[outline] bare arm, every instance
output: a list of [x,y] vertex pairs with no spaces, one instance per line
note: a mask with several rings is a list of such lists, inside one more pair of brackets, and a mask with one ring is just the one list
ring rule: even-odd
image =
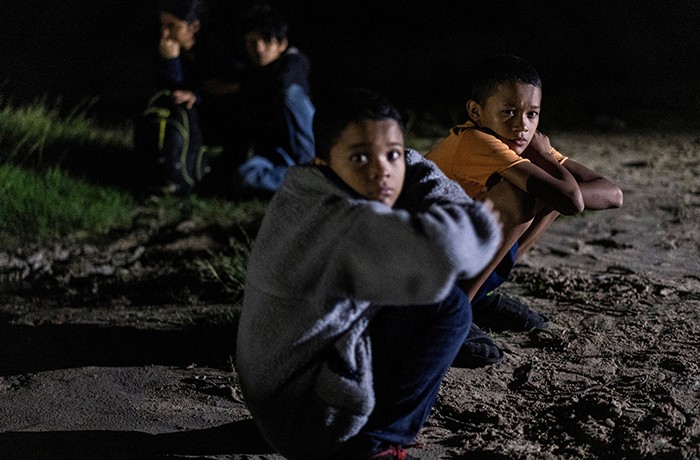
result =
[[531,194],[553,209],[565,215],[572,215],[584,210],[584,198],[575,177],[563,166],[557,162],[551,154],[551,146],[546,135],[537,132],[522,157],[531,161],[517,164],[503,171],[501,176],[513,183],[518,187]]
[[605,178],[596,172],[575,161],[569,159],[564,162],[563,166],[570,172],[577,181],[582,194],[585,205],[585,209],[594,210],[601,210],[621,207],[623,202],[623,193],[619,186]]

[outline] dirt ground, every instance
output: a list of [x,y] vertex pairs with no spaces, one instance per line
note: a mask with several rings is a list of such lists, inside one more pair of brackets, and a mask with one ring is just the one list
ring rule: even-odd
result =
[[[515,271],[503,290],[523,299],[552,319],[549,331],[491,334],[507,353],[502,364],[476,370],[450,369],[436,406],[412,453],[424,459],[700,459],[700,135],[559,134],[550,135],[556,148],[621,184],[625,195],[624,207],[618,210],[559,219]],[[277,459],[255,431],[240,394],[233,362],[237,293],[222,288],[220,280],[206,275],[206,259],[229,250],[231,239],[240,237],[240,229],[213,227],[187,221],[166,228],[149,225],[148,216],[139,216],[133,228],[105,241],[66,243],[49,247],[3,248],[0,259],[0,458],[182,458]]]

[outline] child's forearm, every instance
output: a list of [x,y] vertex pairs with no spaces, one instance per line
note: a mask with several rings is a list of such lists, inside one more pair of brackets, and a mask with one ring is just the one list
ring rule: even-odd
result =
[[577,181],[583,197],[585,209],[594,210],[601,210],[621,207],[623,202],[623,193],[619,186],[605,178],[600,174],[573,160],[569,159],[563,165]]
[[552,177],[547,180],[541,178],[533,175],[528,178],[526,185],[526,191],[534,196],[552,209],[564,215],[572,215],[580,213],[585,207],[585,203],[580,188],[576,182],[558,180]]
[[591,210],[601,210],[621,207],[623,202],[623,194],[620,188],[611,182],[603,178],[599,178],[591,181],[578,183],[581,191],[586,209]]
[[526,178],[525,191],[531,194],[551,208],[564,215],[572,215],[581,212],[586,206],[579,186],[574,176],[557,162],[549,159],[531,157],[529,163],[522,163],[512,168],[513,172],[507,170],[502,173],[504,177],[517,185],[518,183],[512,178],[514,174]]

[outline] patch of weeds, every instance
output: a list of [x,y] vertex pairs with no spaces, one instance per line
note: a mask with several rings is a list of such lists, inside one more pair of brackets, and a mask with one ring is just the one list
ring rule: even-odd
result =
[[72,178],[65,173],[54,168],[43,171],[27,171],[11,165],[0,165],[0,193],[4,199],[0,201],[0,232],[15,235],[21,239],[40,239],[64,236],[74,232],[84,230],[99,234],[105,233],[111,229],[128,223],[134,204],[132,196],[106,187],[100,187]]
[[16,164],[36,166],[56,164],[76,150],[89,150],[94,155],[96,150],[109,149],[131,150],[133,143],[132,129],[128,127],[106,129],[99,126],[86,115],[96,99],[86,101],[64,114],[60,111],[60,102],[50,107],[45,101],[39,100],[24,107],[14,107],[7,105],[0,106],[0,162],[10,162]]
[[210,259],[198,262],[204,277],[213,282],[234,301],[240,300],[244,292],[247,261],[252,243],[249,241],[246,243],[239,243],[235,242],[232,247],[233,251],[231,255],[223,254],[217,254]]
[[220,311],[215,314],[211,315],[207,317],[207,324],[220,325],[237,325],[239,320],[240,314],[240,310],[232,307],[228,309]]
[[215,199],[204,199],[194,194],[185,197],[173,195],[151,196],[149,204],[158,210],[158,217],[161,224],[168,224],[190,219],[206,224],[215,224],[222,227],[237,226],[245,232],[255,232],[265,212],[267,200],[257,199],[238,201],[234,201]]

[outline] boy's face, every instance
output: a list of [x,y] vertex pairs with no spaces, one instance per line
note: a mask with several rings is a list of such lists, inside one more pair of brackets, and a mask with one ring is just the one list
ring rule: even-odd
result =
[[490,129],[505,143],[518,154],[522,154],[530,142],[536,131],[538,125],[541,101],[541,88],[529,84],[519,83],[505,83],[497,86],[495,90],[486,100],[482,106],[471,99],[467,105],[468,115],[480,127]]
[[196,35],[200,28],[200,24],[198,20],[190,23],[175,16],[167,12],[162,11],[159,15],[161,30],[161,39],[172,40],[178,43],[182,49],[189,50],[194,46]]
[[286,50],[289,42],[285,39],[281,41],[274,38],[268,41],[258,32],[249,32],[245,38],[245,45],[247,53],[252,62],[257,66],[263,67],[277,60]]
[[370,200],[382,202],[388,206],[393,206],[400,194],[403,186],[406,168],[404,153],[404,138],[401,129],[396,121],[392,119],[382,120],[363,120],[357,123],[351,123],[343,131],[340,137],[330,150],[328,163],[316,157],[315,164],[327,165],[350,187],[357,193]]

